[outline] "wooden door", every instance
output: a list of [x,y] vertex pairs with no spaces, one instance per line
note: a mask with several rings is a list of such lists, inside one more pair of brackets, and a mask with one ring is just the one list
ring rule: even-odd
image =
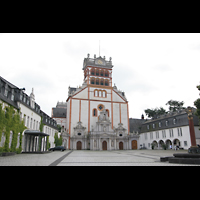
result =
[[123,150],[123,142],[119,142],[119,150]]
[[105,141],[103,141],[102,145],[102,149],[105,150],[107,150],[107,142]]
[[133,140],[132,143],[132,149],[137,149],[137,140]]
[[81,150],[82,148],[82,144],[79,140],[77,143],[77,150]]

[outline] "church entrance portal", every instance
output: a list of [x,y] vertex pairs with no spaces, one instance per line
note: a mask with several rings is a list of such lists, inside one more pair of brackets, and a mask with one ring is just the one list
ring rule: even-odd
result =
[[77,143],[77,150],[81,150],[82,148],[82,144],[79,140]]
[[105,141],[103,141],[102,145],[102,149],[105,150],[107,150],[107,142]]
[[137,140],[133,140],[132,143],[132,149],[137,149]]
[[119,142],[119,150],[123,150],[123,142]]

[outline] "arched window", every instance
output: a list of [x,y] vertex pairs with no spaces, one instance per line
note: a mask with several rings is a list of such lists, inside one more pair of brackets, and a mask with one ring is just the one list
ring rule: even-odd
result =
[[96,75],[99,76],[99,69],[96,70]]
[[100,72],[100,76],[104,76],[104,71],[102,69]]
[[109,116],[109,110],[107,108],[106,110],[108,114],[108,118]]
[[96,85],[99,85],[99,79],[97,77],[96,81]]
[[98,95],[98,90],[94,90],[94,96],[97,97]]
[[102,91],[100,89],[99,91],[99,97],[103,96],[102,95]]
[[106,77],[110,76],[109,75],[108,71],[106,71],[105,74]]
[[105,86],[108,86],[108,80],[105,80]]
[[97,117],[97,109],[94,108],[93,111],[93,116],[96,117]]
[[104,89],[103,91],[102,94],[103,92],[103,97],[107,97],[107,93]]

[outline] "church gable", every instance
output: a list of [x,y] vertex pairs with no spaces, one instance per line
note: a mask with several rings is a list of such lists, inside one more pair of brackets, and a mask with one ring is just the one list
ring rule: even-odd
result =
[[113,101],[122,102],[122,103],[126,102],[126,101],[123,96],[122,96],[115,91],[113,89]]
[[88,88],[85,88],[77,92],[73,95],[73,99],[74,98],[87,99],[88,97]]

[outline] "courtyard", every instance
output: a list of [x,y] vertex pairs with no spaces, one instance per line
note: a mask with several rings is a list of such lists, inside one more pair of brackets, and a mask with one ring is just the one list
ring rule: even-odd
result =
[[[186,150],[181,150],[177,151],[173,150],[130,150],[108,151],[100,151],[78,150],[67,150],[63,152],[57,151],[51,153],[43,154],[17,154],[13,156],[0,157],[0,166],[187,166],[183,164],[173,164],[166,162],[160,162],[160,157],[171,156],[175,153],[186,153]],[[193,165],[187,165],[190,166],[195,166]]]

